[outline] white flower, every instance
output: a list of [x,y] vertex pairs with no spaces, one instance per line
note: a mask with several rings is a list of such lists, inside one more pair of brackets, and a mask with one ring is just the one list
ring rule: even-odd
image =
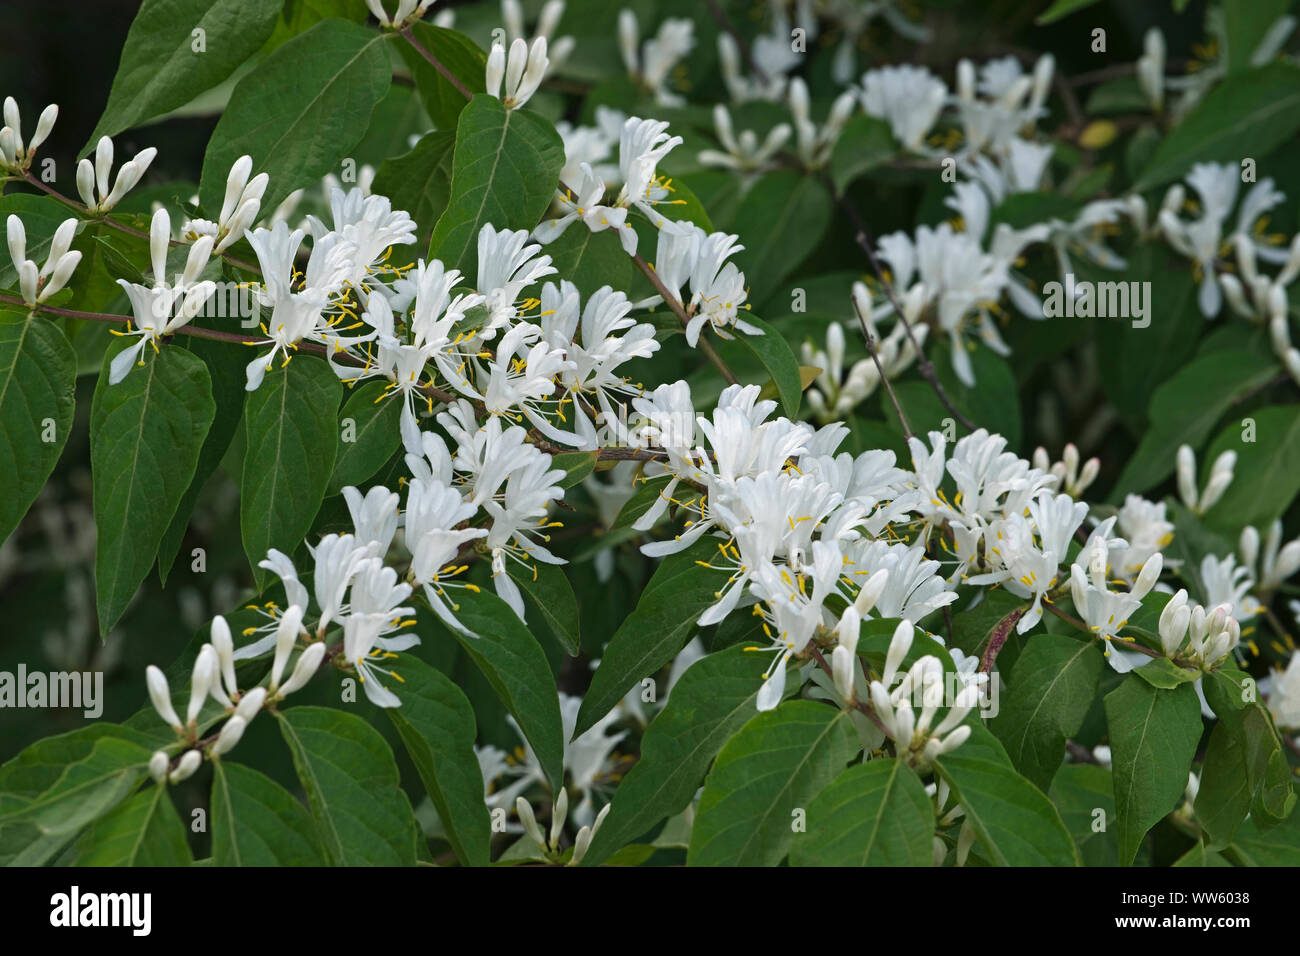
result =
[[795,77],[790,80],[788,94],[796,139],[796,151],[805,164],[811,169],[821,169],[829,160],[832,151],[857,105],[857,99],[851,90],[840,94],[832,104],[825,124],[819,129],[812,120],[807,86],[802,78]]
[[636,255],[638,239],[634,229],[627,221],[627,209],[619,206],[608,206],[603,204],[606,191],[605,183],[594,173],[590,165],[584,162],[580,168],[580,175],[573,196],[557,191],[556,200],[565,211],[562,216],[543,222],[534,232],[534,239],[545,245],[557,240],[571,223],[579,219],[594,233],[614,228],[627,255]]
[[121,166],[110,188],[110,181],[114,151],[111,139],[105,135],[98,142],[93,163],[88,159],[82,159],[77,167],[76,180],[78,191],[90,214],[94,215],[106,213],[117,205],[127,193],[141,180],[157,153],[156,147],[147,147]]
[[790,124],[775,124],[761,142],[752,130],[742,130],[738,137],[734,131],[730,112],[724,104],[716,104],[713,112],[714,128],[723,151],[707,149],[698,153],[698,160],[703,165],[720,167],[744,173],[752,173],[762,170],[768,162],[784,145],[792,133]]
[[633,207],[639,209],[656,228],[662,229],[667,221],[653,210],[654,205],[667,201],[670,190],[657,174],[657,164],[673,149],[682,143],[681,136],[668,136],[668,122],[632,117],[624,122],[619,138],[619,169],[623,184],[616,199],[616,205],[624,208]]
[[390,18],[385,9],[383,0],[366,0],[367,5],[382,27],[399,30],[422,18],[425,12],[436,0],[397,0],[397,6],[394,13]]
[[0,132],[0,168],[20,175],[29,168],[37,150],[52,130],[58,114],[58,106],[54,104],[47,105],[40,115],[34,132],[30,140],[24,145],[21,128],[21,115],[16,101],[11,97],[6,97],[3,104],[4,125]]
[[1183,444],[1178,450],[1176,457],[1176,474],[1179,496],[1186,507],[1198,515],[1203,514],[1219,500],[1233,480],[1237,454],[1230,450],[1222,452],[1214,461],[1204,489],[1198,495],[1196,479],[1196,457],[1190,446]]
[[1256,588],[1262,593],[1271,593],[1300,569],[1300,538],[1293,539],[1284,546],[1281,544],[1283,529],[1281,520],[1276,520],[1269,526],[1261,560],[1258,564],[1260,542],[1258,530],[1249,526],[1243,529],[1238,550],[1242,558],[1242,564],[1251,578],[1257,580]]
[[202,764],[202,753],[196,749],[190,749],[184,753],[168,777],[169,782],[173,784],[180,783],[194,774]]
[[369,556],[382,558],[387,552],[395,535],[399,520],[398,509],[399,495],[382,486],[373,486],[363,495],[356,487],[348,486],[342,490],[355,530],[355,541]]
[[53,235],[45,264],[38,268],[35,262],[26,258],[26,233],[22,221],[11,213],[6,223],[8,249],[18,276],[21,298],[31,308],[46,301],[64,288],[81,259],[82,253],[70,249],[79,222],[72,218],[62,222]]
[[486,68],[486,90],[488,94],[501,100],[506,109],[515,109],[524,105],[536,91],[544,78],[550,62],[547,56],[547,38],[538,35],[529,45],[523,38],[517,38],[511,43],[508,56],[503,44],[494,44],[488,58]]
[[1284,671],[1277,672],[1264,679],[1268,682],[1267,695],[1267,706],[1278,726],[1291,730],[1300,729],[1300,650],[1293,653]]
[[138,336],[137,343],[116,355],[110,366],[109,384],[115,384],[124,378],[137,358],[143,366],[142,352],[147,344],[157,350],[159,339],[186,325],[202,311],[217,285],[212,280],[199,281],[199,277],[208,261],[213,245],[211,237],[202,237],[191,247],[183,273],[177,277],[174,285],[169,283],[167,273],[167,254],[170,242],[170,219],[165,209],[160,209],[153,215],[150,241],[154,280],[152,287],[117,279],[132,304],[134,331],[125,334]]
[[1067,443],[1063,451],[1061,460],[1052,464],[1046,449],[1040,446],[1035,451],[1033,458],[1034,467],[1051,474],[1057,481],[1058,489],[1073,497],[1079,497],[1094,481],[1099,472],[1100,462],[1096,457],[1091,458],[1079,469],[1080,456],[1077,447],[1072,443]]
[[1113,572],[1117,578],[1127,582],[1133,581],[1151,556],[1169,545],[1174,536],[1174,525],[1166,519],[1166,507],[1163,502],[1154,503],[1134,494],[1126,496],[1124,504],[1118,513],[1116,525],[1126,544],[1112,548]]
[[673,67],[690,52],[694,45],[694,23],[691,19],[670,17],[662,20],[657,34],[639,47],[639,29],[635,13],[626,8],[620,11],[618,23],[620,51],[629,75],[649,92],[659,106],[681,106],[685,101],[666,87]]
[[1158,28],[1152,27],[1145,33],[1143,54],[1137,61],[1136,72],[1139,85],[1155,113],[1162,112],[1164,104],[1164,91],[1165,41],[1162,33]]
[[936,122],[948,96],[947,86],[925,68],[903,65],[885,67],[868,71],[862,78],[861,100],[866,114],[888,121],[896,137],[905,148],[915,151],[922,151],[925,138]]
[[219,255],[245,235],[245,231],[257,221],[260,203],[269,182],[269,176],[265,172],[251,177],[252,158],[246,154],[235,161],[228,174],[223,202],[217,222],[202,220],[187,220],[180,231],[184,238],[194,241],[209,236],[215,243],[212,252]]
[[1237,566],[1235,556],[1230,554],[1222,559],[1210,554],[1204,556],[1199,568],[1201,580],[1204,586],[1207,606],[1227,606],[1237,622],[1245,622],[1262,612],[1263,606],[1250,594],[1256,585],[1247,566]]
[[529,233],[525,230],[512,231],[496,230],[490,223],[483,226],[478,236],[478,291],[483,295],[489,314],[479,335],[482,339],[490,340],[496,336],[496,331],[518,317],[516,302],[522,290],[557,271],[551,266],[551,256],[539,255],[542,246],[528,243]]
[[161,670],[152,664],[146,668],[146,683],[151,702],[157,712],[164,722],[179,734],[185,730],[176,712],[172,701],[167,679]]
[[315,216],[308,217],[314,239],[319,242],[334,231],[353,247],[350,252],[350,268],[340,285],[359,287],[371,282],[371,275],[379,270],[392,246],[416,242],[416,224],[406,211],[393,209],[389,198],[377,195],[368,195],[358,186],[345,193],[341,188],[330,189],[329,201],[334,227],[331,231]]

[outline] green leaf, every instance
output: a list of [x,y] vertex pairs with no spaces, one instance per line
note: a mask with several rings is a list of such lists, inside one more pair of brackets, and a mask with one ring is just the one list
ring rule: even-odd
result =
[[70,434],[74,417],[76,373],[76,356],[68,340],[54,323],[42,318],[0,310],[0,471],[5,477],[5,493],[0,496],[0,543],[7,539],[25,515],[53,471]]
[[1249,676],[1235,669],[1221,668],[1206,676],[1203,685],[1207,700],[1219,718],[1210,740],[1201,775],[1202,784],[1195,804],[1196,813],[1217,846],[1225,845],[1232,840],[1236,828],[1249,811],[1257,822],[1266,825],[1275,824],[1291,815],[1296,799],[1292,783],[1292,774],[1283,743],[1268,711],[1253,699],[1253,685],[1242,686]]
[[74,866],[187,866],[194,862],[187,841],[186,831],[165,786],[154,785],[135,795],[98,820],[82,835],[75,849]]
[[908,765],[895,758],[883,758],[849,767],[815,796],[807,808],[808,828],[806,834],[797,834],[790,851],[791,866],[931,866],[933,859],[934,812],[919,776]]
[[745,274],[749,287],[749,301],[760,308],[786,277],[792,273],[819,245],[831,222],[833,201],[828,189],[817,179],[794,170],[782,170],[766,174],[746,193],[728,229],[739,234],[746,248],[735,257],[736,264]]
[[1187,669],[1179,666],[1167,658],[1154,658],[1136,668],[1132,671],[1152,686],[1159,689],[1172,689],[1182,684],[1196,681],[1201,675],[1199,671]]
[[358,24],[328,18],[284,44],[240,80],[212,134],[203,162],[199,193],[204,207],[214,218],[221,205],[230,166],[242,155],[251,155],[255,171],[269,173],[270,181],[261,204],[271,210],[295,189],[317,182],[334,168],[363,138],[371,112],[390,87],[391,67],[383,35]]
[[1223,855],[1207,848],[1203,842],[1199,841],[1195,845],[1175,861],[1171,866],[1176,867],[1227,867],[1232,865]]
[[563,453],[552,456],[552,467],[557,468],[565,472],[564,477],[558,482],[559,486],[565,489],[572,488],[593,472],[598,459],[597,453],[593,451],[583,452]]
[[687,643],[701,613],[717,601],[717,593],[727,580],[727,572],[701,567],[695,562],[708,559],[716,554],[718,542],[707,536],[681,552],[668,556],[655,571],[634,609],[625,619],[606,646],[579,711],[575,735],[583,733],[609,712],[634,684],[667,664]]
[[247,356],[227,343],[191,335],[186,342],[187,347],[207,364],[215,407],[214,420],[204,440],[195,469],[194,475],[159,546],[158,562],[160,582],[165,585],[192,515],[195,504],[204,485],[219,465],[239,429],[242,419],[245,396],[245,364]]
[[65,766],[56,781],[42,793],[19,805],[6,801],[4,810],[0,812],[0,826],[18,822],[30,822],[46,835],[71,834],[108,812],[130,793],[145,775],[152,752],[136,742],[114,736],[104,736],[95,740],[88,753]]
[[609,231],[594,233],[583,225],[575,224],[545,248],[559,274],[571,280],[578,289],[584,301],[604,285],[626,293],[635,300],[649,296],[653,290],[622,247],[618,238]]
[[513,562],[507,565],[507,572],[527,598],[532,607],[541,613],[555,636],[570,656],[576,656],[580,649],[580,619],[578,601],[567,576],[562,567],[534,561],[527,568]]
[[327,861],[332,865],[415,866],[418,827],[407,796],[399,787],[399,773],[388,743],[360,716],[328,708],[301,705],[277,714],[281,732],[291,751],[297,775],[305,790]]
[[[74,731],[41,739],[27,747],[0,767],[0,819],[24,807],[59,784],[70,765],[85,761],[101,739],[115,738],[152,749],[166,742],[166,737],[155,740],[149,736],[116,724],[100,721]],[[75,831],[49,834],[30,821],[0,824],[0,865],[33,866],[43,864],[56,854],[75,835]]]
[[155,560],[161,541],[194,475],[199,454],[216,412],[206,365],[192,353],[182,348],[163,347],[157,354],[147,347],[141,354],[145,367],[133,367],[120,383],[109,385],[109,367],[121,347],[108,350],[92,401],[90,431],[96,529],[96,587],[100,631],[104,636],[116,624]]
[[271,573],[256,567],[272,547],[291,555],[304,539],[318,511],[333,469],[338,440],[336,415],[343,386],[325,362],[312,356],[298,356],[286,365],[269,371],[260,387],[246,398],[245,416],[246,446],[241,483],[241,528],[244,547],[260,589],[264,588]]
[[771,376],[776,387],[786,414],[792,418],[796,416],[801,402],[803,385],[799,363],[783,334],[771,325],[751,315],[745,315],[742,320],[762,330],[763,335],[753,335],[737,332],[736,337],[760,360]]
[[[469,37],[452,29],[440,28],[422,22],[414,25],[413,34],[421,46],[432,54],[461,84],[473,93],[484,93],[486,56]],[[397,48],[414,77],[417,91],[434,126],[441,131],[450,131],[456,128],[458,118],[469,100],[408,42],[402,39]]]
[[1084,866],[1116,866],[1118,858],[1114,833],[1111,825],[1115,817],[1115,811],[1111,771],[1101,766],[1084,763],[1070,763],[1061,767],[1053,780],[1049,795],[1079,849]]
[[795,836],[792,826],[795,811],[807,809],[811,800],[838,774],[859,748],[858,735],[847,713],[813,701],[791,700],[752,718],[722,749],[704,784],[686,858],[688,865],[772,866],[778,864],[790,849]]
[[[245,60],[257,53],[274,28],[284,0],[145,0],[137,13],[126,38],[105,110],[82,153],[92,151],[101,136],[112,136],[179,107],[228,78]],[[194,31],[202,31],[200,42]]]
[[[967,387],[958,380],[952,368],[948,344],[944,341],[926,353],[934,363],[937,376],[950,400],[974,424],[1007,437],[1009,450],[1019,448],[1022,429],[1020,401],[1015,375],[1008,361],[987,348],[979,346],[969,353],[976,381],[974,387]],[[906,414],[913,433],[920,435],[932,430],[945,431],[945,419],[952,419],[952,415],[928,383],[914,379],[895,384],[894,391]],[[901,430],[895,410],[883,392],[881,398],[886,420],[892,429]]]
[[833,148],[830,160],[830,174],[836,192],[842,194],[857,179],[894,158],[901,151],[888,123],[880,118],[859,114],[849,120]]
[[1278,373],[1277,364],[1272,358],[1243,348],[1212,352],[1194,359],[1157,387],[1152,394],[1148,409],[1149,427],[1142,433],[1140,443],[1121,474],[1111,499],[1119,503],[1125,494],[1143,492],[1173,473],[1177,448],[1184,443],[1199,449],[1209,436],[1215,424],[1242,398],[1262,386]]
[[211,797],[212,855],[214,864],[220,866],[322,866],[324,861],[311,816],[299,800],[272,779],[252,768],[222,760],[213,761],[214,773]]
[[389,197],[394,208],[406,209],[418,226],[418,243],[426,244],[436,221],[445,209],[451,194],[451,169],[455,137],[453,131],[436,131],[424,135],[408,153],[385,160],[379,167],[372,185],[373,193]]
[[1241,826],[1233,843],[1228,852],[1243,865],[1260,866],[1300,866],[1300,814],[1293,813],[1284,823],[1265,832],[1261,831],[1253,819],[1247,819]]
[[1226,0],[1222,5],[1226,42],[1224,57],[1229,75],[1240,73],[1251,66],[1251,58],[1269,30],[1291,7],[1293,0]]
[[1190,767],[1202,730],[1199,701],[1190,683],[1171,690],[1158,689],[1131,673],[1118,687],[1104,698],[1112,756],[1120,865],[1130,865],[1147,831],[1180,803],[1186,786]]
[[[1282,515],[1300,491],[1300,404],[1270,406],[1252,410],[1246,423],[1231,420],[1211,443],[1201,461],[1206,474],[1217,456],[1228,449],[1237,453],[1234,480],[1214,507],[1207,512],[1203,520],[1211,529],[1234,535],[1245,525],[1263,528]],[[1253,436],[1246,430],[1253,425]]]
[[518,722],[553,787],[563,785],[564,734],[555,679],[542,647],[506,603],[493,593],[463,591],[457,593],[456,618],[477,637],[453,630],[454,635]]
[[1211,733],[1200,775],[1200,785],[1194,805],[1195,816],[1215,845],[1223,846],[1231,842],[1239,826],[1249,811],[1253,795],[1251,783],[1248,777],[1247,759],[1238,735],[1226,720],[1219,720]]
[[1098,297],[1103,295],[1101,283],[1125,281],[1148,282],[1146,327],[1134,327],[1132,318],[1098,318],[1098,346],[1108,357],[1111,373],[1103,377],[1103,389],[1118,409],[1134,419],[1140,419],[1145,413],[1155,388],[1183,366],[1191,357],[1205,322],[1196,306],[1196,286],[1190,270],[1166,250],[1154,244],[1143,244],[1130,256],[1127,270],[1120,273],[1080,264],[1076,270],[1098,285]]
[[438,812],[457,858],[465,865],[485,866],[489,863],[490,821],[484,797],[484,783],[474,747],[477,730],[473,708],[463,692],[448,677],[419,659],[408,655],[401,662],[401,707],[385,710],[398,732]]
[[987,731],[976,724],[968,741],[936,760],[935,769],[947,781],[965,810],[965,819],[974,829],[987,858],[997,866],[1078,866],[1078,852],[1056,809],[1043,793],[1028,780],[1016,772],[1000,743]]
[[1096,4],[1099,0],[1055,0],[1051,7],[1035,20],[1036,25],[1042,26],[1052,23],[1078,11]]
[[702,658],[686,670],[675,684],[663,710],[650,723],[642,739],[640,758],[616,788],[609,814],[592,841],[583,865],[597,865],[621,846],[689,805],[717,752],[756,712],[756,700],[768,661],[766,656],[746,652],[736,645]]
[[430,254],[442,260],[450,268],[460,268],[468,285],[477,281],[477,243],[482,226],[490,223],[499,230],[534,229],[552,201],[564,159],[563,141],[553,127],[538,115],[523,109],[507,110],[498,99],[480,93],[462,111],[457,126],[453,164],[451,201],[436,224],[430,244]]
[[374,476],[396,453],[401,442],[399,424],[403,398],[399,395],[385,395],[385,382],[369,381],[357,385],[351,392],[339,415],[340,426],[336,460],[327,486],[327,495],[337,494],[346,486],[359,486]]
[[1195,163],[1214,161],[1237,165],[1244,156],[1259,161],[1293,136],[1300,127],[1300,67],[1286,62],[1277,62],[1231,75],[1207,94],[1204,98],[1161,143],[1151,161],[1132,188],[1136,192],[1143,192],[1180,177]]
[[[9,215],[16,215],[24,224],[26,239],[26,257],[41,265],[47,258],[53,236],[59,225],[70,218],[75,218],[68,206],[48,196],[25,193],[16,193],[0,197],[0,221],[7,222]],[[0,258],[0,289],[17,287],[17,272],[10,256],[5,255]],[[22,307],[5,305],[0,307],[6,309]]]
[[1042,790],[1047,790],[1063,759],[1066,739],[1076,733],[1093,702],[1105,659],[1093,643],[1053,634],[1038,634],[1028,641],[1015,663],[1002,694],[1002,708],[989,728],[1002,741],[1016,769]]

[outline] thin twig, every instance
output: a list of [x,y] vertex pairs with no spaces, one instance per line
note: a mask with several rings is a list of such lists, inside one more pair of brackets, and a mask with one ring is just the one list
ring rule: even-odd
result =
[[846,196],[838,193],[837,202],[849,217],[855,230],[855,240],[865,253],[885,292],[906,334],[916,356],[916,366],[919,374],[929,385],[955,420],[970,431],[977,427],[955,407],[938,379],[932,362],[926,357],[892,285],[888,280],[874,250],[874,240],[868,227]]
[[725,11],[717,0],[706,0],[706,4],[712,17],[720,28],[731,36],[756,79],[761,83],[767,84],[768,77],[755,58],[751,46],[739,33],[731,22]]
[[[150,234],[112,219],[106,213],[94,214],[87,206],[56,190],[31,175],[30,171],[23,171],[21,179],[26,183],[40,190],[71,209],[87,222],[102,224],[128,235],[145,240],[151,240]],[[227,253],[218,254],[234,266],[250,271],[261,272],[258,266],[239,259]],[[185,241],[169,238],[169,246],[189,246]]]
[[897,398],[879,357],[875,343],[875,339],[857,302],[856,298],[851,297],[855,311],[860,323],[868,351],[875,364],[880,378],[893,405],[904,432],[905,439],[909,440],[914,436],[900,403]]
[[434,67],[442,76],[468,100],[472,98],[472,92],[428,50],[414,38],[411,26],[400,31],[401,36],[408,41],[412,48]]
[[[630,257],[634,264],[650,281],[660,295],[677,316],[684,328],[689,325],[690,318],[682,304],[661,280],[653,268],[637,253]],[[701,335],[697,340],[697,347],[715,367],[729,384],[738,384],[738,379],[708,341]]]

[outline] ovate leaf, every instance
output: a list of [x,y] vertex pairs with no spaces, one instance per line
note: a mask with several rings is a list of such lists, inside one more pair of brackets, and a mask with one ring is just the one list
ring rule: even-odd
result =
[[553,786],[561,786],[564,754],[564,735],[555,680],[543,649],[507,603],[493,593],[465,591],[456,592],[457,605],[455,612],[457,619],[477,637],[467,636],[459,631],[453,633],[518,723]]
[[281,732],[292,754],[295,769],[306,793],[327,861],[332,865],[415,866],[418,826],[406,794],[400,789],[398,769],[386,740],[361,717],[334,709],[302,705],[277,714]]
[[1093,702],[1098,681],[1105,664],[1103,654],[1090,642],[1059,635],[1045,633],[1033,636],[1017,659],[1002,695],[1002,706],[990,729],[1004,744],[1016,769],[1045,792],[1063,759],[1066,739],[1076,733]]
[[5,493],[0,495],[0,543],[13,532],[49,478],[67,441],[73,423],[76,356],[69,342],[56,325],[44,318],[0,310],[0,471],[5,477]]
[[452,175],[452,199],[435,226],[429,253],[463,272],[469,285],[477,279],[477,245],[481,227],[490,223],[499,230],[534,229],[552,200],[564,160],[563,142],[551,124],[525,109],[507,110],[498,99],[481,93],[462,111],[457,126]]
[[240,80],[212,134],[205,156],[200,184],[201,201],[212,216],[220,209],[229,167],[242,155],[251,155],[255,171],[269,173],[270,181],[261,205],[271,210],[294,189],[316,182],[335,167],[364,136],[372,110],[390,88],[391,66],[383,35],[358,24],[328,18],[284,44]]
[[484,796],[484,782],[475,752],[476,723],[472,706],[459,687],[439,671],[411,655],[401,661],[401,707],[385,710],[398,732],[436,808],[457,858],[465,865],[486,865],[489,861],[490,822]]
[[937,772],[947,781],[965,810],[965,820],[974,828],[983,852],[997,866],[1078,866],[1078,852],[1056,809],[1043,793],[1015,770],[1001,745],[988,731],[976,725],[969,739],[954,750],[941,756],[936,762]]
[[133,367],[120,383],[109,385],[109,365],[121,347],[107,352],[93,398],[90,429],[96,527],[96,585],[100,632],[105,635],[116,623],[155,560],[161,541],[194,475],[199,454],[216,412],[207,367],[197,356],[181,347],[142,351],[143,367]]
[[1147,830],[1177,806],[1186,788],[1190,766],[1202,731],[1199,702],[1192,685],[1184,684],[1175,689],[1159,689],[1131,674],[1118,687],[1104,698],[1112,757],[1120,865],[1130,865]]
[[1208,93],[1164,140],[1133,188],[1134,192],[1143,192],[1180,177],[1196,162],[1226,162],[1236,166],[1243,156],[1261,160],[1300,129],[1300,67],[1288,62],[1277,62],[1231,75]]
[[683,551],[666,558],[652,576],[636,606],[619,627],[605,648],[578,715],[576,733],[581,734],[607,713],[635,683],[667,664],[688,642],[700,614],[717,600],[717,593],[727,580],[727,572],[702,567],[696,563],[717,554],[717,541],[707,537]]
[[91,152],[101,136],[112,136],[179,107],[228,78],[243,62],[256,53],[273,30],[284,0],[144,0],[129,30],[105,109],[83,152]]
[[137,794],[94,823],[81,837],[76,848],[73,864],[79,866],[189,866],[193,861],[187,841],[185,828],[165,787],[154,785]]
[[305,537],[321,504],[334,464],[338,438],[337,410],[343,387],[325,362],[312,356],[301,356],[268,372],[260,387],[245,400],[246,449],[241,484],[241,530],[245,551],[260,588],[264,586],[271,573],[255,567],[273,547],[291,555]]
[[756,699],[768,661],[765,656],[746,652],[737,645],[702,658],[682,673],[661,713],[650,723],[641,742],[641,757],[614,792],[610,813],[591,843],[583,865],[596,865],[621,846],[689,805],[717,752],[729,738],[756,714]]
[[793,699],[754,717],[723,748],[705,782],[688,850],[687,865],[773,866],[787,855],[795,835],[792,825],[796,811],[808,809],[810,801],[841,771],[860,746],[849,714],[823,704]]
[[324,861],[313,820],[299,800],[273,780],[258,771],[243,765],[215,760],[211,800],[212,854],[214,864],[220,866],[322,866]]
[[931,802],[917,773],[897,758],[884,758],[848,767],[812,800],[807,809],[807,832],[795,835],[790,855],[793,866],[931,866],[935,819]]

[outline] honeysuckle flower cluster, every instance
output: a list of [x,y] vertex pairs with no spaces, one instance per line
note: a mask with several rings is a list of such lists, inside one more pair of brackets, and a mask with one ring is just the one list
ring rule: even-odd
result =
[[6,219],[6,231],[8,250],[18,277],[20,295],[27,306],[34,307],[45,302],[64,289],[82,258],[82,252],[70,249],[79,223],[75,218],[65,219],[54,232],[44,265],[38,267],[35,261],[26,257],[26,230],[20,218],[12,214]]
[[37,151],[52,131],[58,115],[58,105],[49,104],[41,113],[31,137],[24,143],[22,133],[21,114],[17,103],[13,97],[6,97],[3,103],[3,117],[4,125],[0,130],[0,172],[22,175],[29,169]]
[[[235,747],[251,722],[265,707],[273,706],[305,686],[319,668],[328,650],[324,642],[311,640],[302,627],[303,607],[295,604],[278,616],[269,640],[276,648],[266,684],[240,690],[234,662],[246,656],[235,649],[230,629],[223,616],[212,620],[209,642],[203,644],[194,661],[190,681],[190,693],[183,721],[176,711],[166,676],[153,664],[146,669],[146,681],[151,702],[159,717],[177,733],[181,754],[175,758],[165,750],[156,751],[149,764],[150,775],[158,782],[179,783],[197,771],[205,757],[215,760]],[[221,728],[201,740],[199,719],[210,699],[220,707]],[[284,677],[294,650],[302,646],[292,670]]]
[[653,97],[657,105],[666,107],[683,105],[685,100],[668,87],[675,66],[694,48],[694,22],[685,18],[667,18],[661,21],[657,34],[641,43],[640,30],[635,12],[627,7],[620,11],[618,22],[618,38],[620,51],[629,76]]

